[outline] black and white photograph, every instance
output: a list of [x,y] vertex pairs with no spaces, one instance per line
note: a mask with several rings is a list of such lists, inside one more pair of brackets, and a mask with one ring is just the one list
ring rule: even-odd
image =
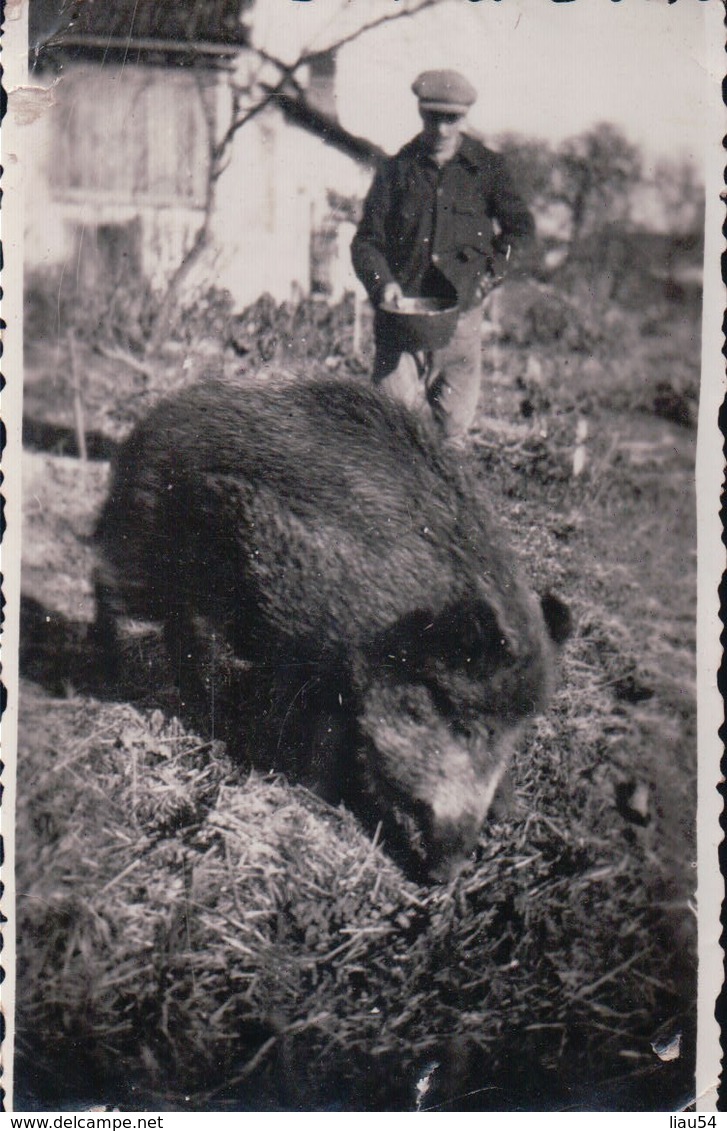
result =
[[720,1064],[714,1008],[719,986],[718,794],[719,534],[719,311],[725,299],[714,283],[721,209],[712,153],[725,130],[715,43],[725,38],[720,0],[17,0],[6,5],[5,263],[9,289],[3,401],[6,517],[3,746],[5,1110],[25,1112],[715,1112]]

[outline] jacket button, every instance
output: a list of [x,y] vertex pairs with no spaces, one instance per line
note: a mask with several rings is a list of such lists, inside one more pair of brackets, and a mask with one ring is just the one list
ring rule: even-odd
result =
[[438,253],[434,253],[432,256],[432,262],[436,264],[437,263],[439,262],[439,257]]

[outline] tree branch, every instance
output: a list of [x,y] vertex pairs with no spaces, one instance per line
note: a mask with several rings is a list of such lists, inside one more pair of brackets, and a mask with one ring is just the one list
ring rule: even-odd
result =
[[266,93],[252,106],[239,117],[234,113],[231,122],[215,147],[215,162],[219,162],[238,131],[240,129],[267,107],[277,94],[282,92],[286,79],[281,77],[280,83]]
[[394,22],[403,18],[412,17],[424,10],[445,2],[443,0],[421,0],[412,6],[405,6],[383,14],[361,25],[353,31],[323,47],[305,49],[293,63],[287,63],[267,50],[251,42],[245,47],[256,54],[264,61],[276,67],[283,78],[294,79],[295,73],[302,67],[322,54],[336,51],[354,41],[363,35],[383,25]]
[[[400,19],[417,15],[419,12],[443,2],[443,0],[421,0],[417,5],[399,8],[395,11],[386,13],[361,25],[358,29],[344,36],[327,46],[304,52],[293,66],[293,72],[317,56],[326,52],[335,51],[382,25],[395,22]],[[252,50],[258,50],[254,46]]]

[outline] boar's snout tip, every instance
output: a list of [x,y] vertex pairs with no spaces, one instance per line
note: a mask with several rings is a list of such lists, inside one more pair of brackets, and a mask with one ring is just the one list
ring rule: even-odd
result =
[[472,856],[472,852],[467,856],[458,856],[440,860],[436,863],[429,866],[426,875],[426,882],[433,885],[446,885],[456,880],[462,872]]
[[430,841],[426,862],[426,881],[435,884],[446,884],[456,879],[473,856],[479,839],[480,823],[468,820],[460,823],[454,821],[438,822],[435,827],[433,836]]

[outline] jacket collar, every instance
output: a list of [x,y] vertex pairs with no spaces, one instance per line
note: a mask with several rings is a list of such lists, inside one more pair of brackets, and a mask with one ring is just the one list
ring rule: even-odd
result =
[[465,162],[478,169],[484,168],[490,155],[490,151],[485,148],[482,144],[466,134],[462,134],[462,142],[456,156]]
[[[448,164],[460,162],[478,170],[485,167],[489,152],[483,145],[465,133],[461,134],[461,144],[456,154]],[[408,151],[419,160],[430,160],[423,148],[421,133],[404,146],[404,151]]]

